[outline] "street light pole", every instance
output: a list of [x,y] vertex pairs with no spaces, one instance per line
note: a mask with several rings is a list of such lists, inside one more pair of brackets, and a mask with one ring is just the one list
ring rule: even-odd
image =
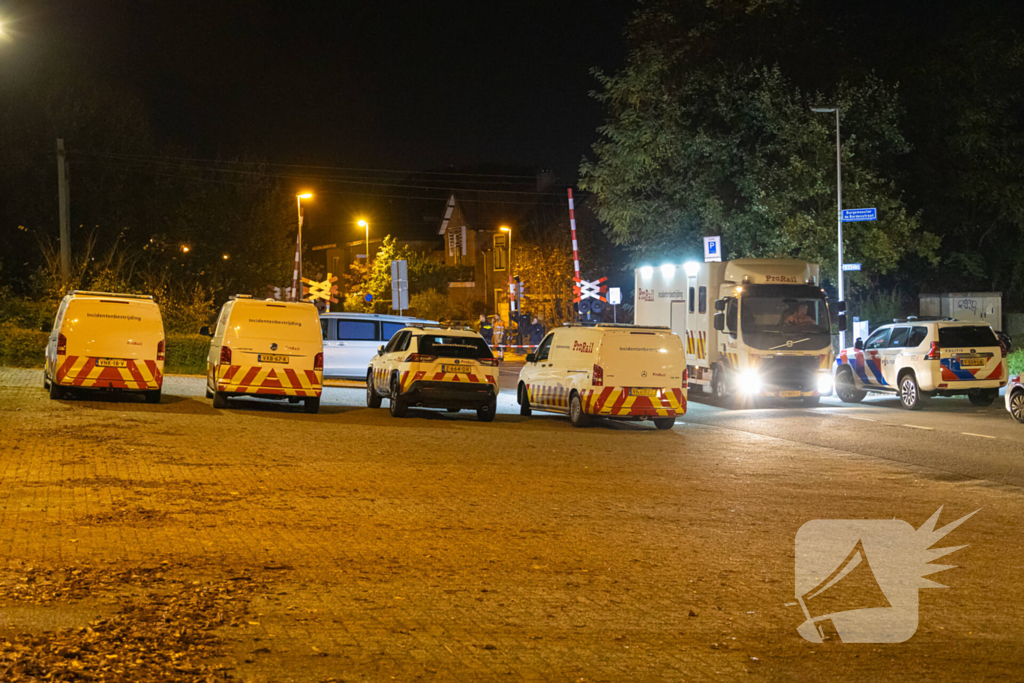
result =
[[500,226],[500,231],[507,234],[508,256],[508,264],[507,262],[510,305],[509,314],[509,329],[511,328],[512,316],[512,303],[516,293],[513,287],[512,260],[512,237],[511,228],[507,226]]
[[302,266],[302,230],[303,224],[302,199],[307,199],[312,197],[312,193],[307,193],[296,194],[297,200],[298,226],[296,255],[295,260],[295,267],[293,273],[292,300],[297,301],[301,300],[299,293],[301,290]]
[[358,221],[358,225],[365,228],[365,246],[366,252],[365,256],[367,268],[369,266],[370,259],[369,252],[368,221],[362,219]]
[[[838,107],[832,108],[811,108],[815,113],[835,113],[836,123],[836,148],[837,170],[837,230],[838,252],[838,301],[844,301],[843,246],[842,193],[841,167],[840,115]],[[845,338],[845,329],[839,329],[839,346],[841,350],[846,347]]]

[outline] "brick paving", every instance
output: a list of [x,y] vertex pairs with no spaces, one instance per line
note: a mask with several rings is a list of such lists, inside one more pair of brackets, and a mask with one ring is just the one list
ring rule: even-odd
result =
[[[321,415],[306,415],[297,407],[247,402],[219,412],[203,397],[201,379],[169,377],[162,405],[126,399],[49,401],[36,371],[0,369],[0,568],[7,586],[29,568],[172,566],[181,580],[228,580],[240,574],[259,575],[266,586],[251,599],[246,621],[217,630],[227,649],[217,661],[238,681],[378,680],[831,680],[1020,678],[1024,651],[1021,521],[1024,515],[1020,489],[965,480],[870,458],[738,431],[685,424],[668,433],[631,425],[575,430],[562,418],[499,414],[494,423],[481,425],[467,412],[457,415],[413,411],[405,421],[360,406],[359,390],[328,388]],[[958,568],[933,577],[951,588],[921,591],[921,627],[911,642],[886,646],[805,643],[795,631],[802,618],[793,602],[793,540],[798,527],[812,518],[901,518],[917,526],[944,504],[942,523],[982,507],[945,545],[971,544],[949,558]],[[0,598],[0,634],[79,626],[104,613],[118,593],[108,586],[91,597],[36,605],[8,594]]]

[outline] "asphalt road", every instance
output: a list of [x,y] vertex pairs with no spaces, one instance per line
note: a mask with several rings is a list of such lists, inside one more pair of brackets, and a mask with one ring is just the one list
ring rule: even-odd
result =
[[[719,405],[709,396],[691,390],[688,413],[677,425],[676,430],[695,424],[773,437],[796,443],[825,447],[844,453],[872,456],[906,464],[931,468],[956,477],[983,480],[1024,487],[1024,426],[1015,422],[1005,409],[1002,396],[988,408],[974,408],[966,398],[933,398],[922,411],[905,411],[896,397],[871,394],[862,404],[844,404],[834,397],[827,397],[813,409],[781,402],[757,408],[730,409]],[[501,368],[498,419],[520,419],[514,394],[521,363],[504,363]],[[344,382],[327,389],[324,403],[356,406],[366,405],[358,382]],[[649,423],[604,423],[604,428],[648,429]],[[423,416],[437,411],[413,410],[410,414]],[[454,419],[473,419],[469,411]]]

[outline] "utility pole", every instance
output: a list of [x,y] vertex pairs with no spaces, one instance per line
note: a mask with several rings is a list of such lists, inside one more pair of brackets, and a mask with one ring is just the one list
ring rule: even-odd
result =
[[[837,212],[838,268],[838,301],[844,301],[843,249],[843,220],[842,197],[841,166],[840,117],[839,106],[834,107],[811,107],[812,111],[818,113],[835,113],[836,123],[836,147],[837,169]],[[839,349],[846,349],[845,334],[845,329],[840,329],[839,334]]]
[[65,152],[63,139],[57,138],[57,165],[58,175],[60,242],[60,258],[61,276],[63,284],[67,286],[70,281],[70,234],[68,178]]

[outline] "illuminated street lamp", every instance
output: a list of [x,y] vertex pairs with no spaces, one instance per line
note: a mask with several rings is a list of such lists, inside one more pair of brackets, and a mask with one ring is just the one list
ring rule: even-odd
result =
[[184,253],[188,253],[190,251],[190,247],[186,245],[182,245],[181,247],[181,251]]
[[365,246],[366,250],[365,257],[365,261],[368,267],[370,261],[369,254],[369,244],[368,231],[369,223],[364,219],[360,219],[356,225],[365,229]]
[[297,194],[298,225],[297,242],[297,248],[293,276],[292,297],[293,301],[297,301],[301,299],[298,294],[302,275],[302,229],[303,223],[302,200],[312,198],[312,193],[306,192]]
[[[837,175],[838,232],[837,236],[838,244],[838,301],[844,301],[843,257],[842,216],[841,159],[840,132],[840,119],[838,107],[812,107],[811,111],[818,113],[835,113],[836,123],[836,141]],[[839,349],[845,348],[845,329],[840,329]]]

